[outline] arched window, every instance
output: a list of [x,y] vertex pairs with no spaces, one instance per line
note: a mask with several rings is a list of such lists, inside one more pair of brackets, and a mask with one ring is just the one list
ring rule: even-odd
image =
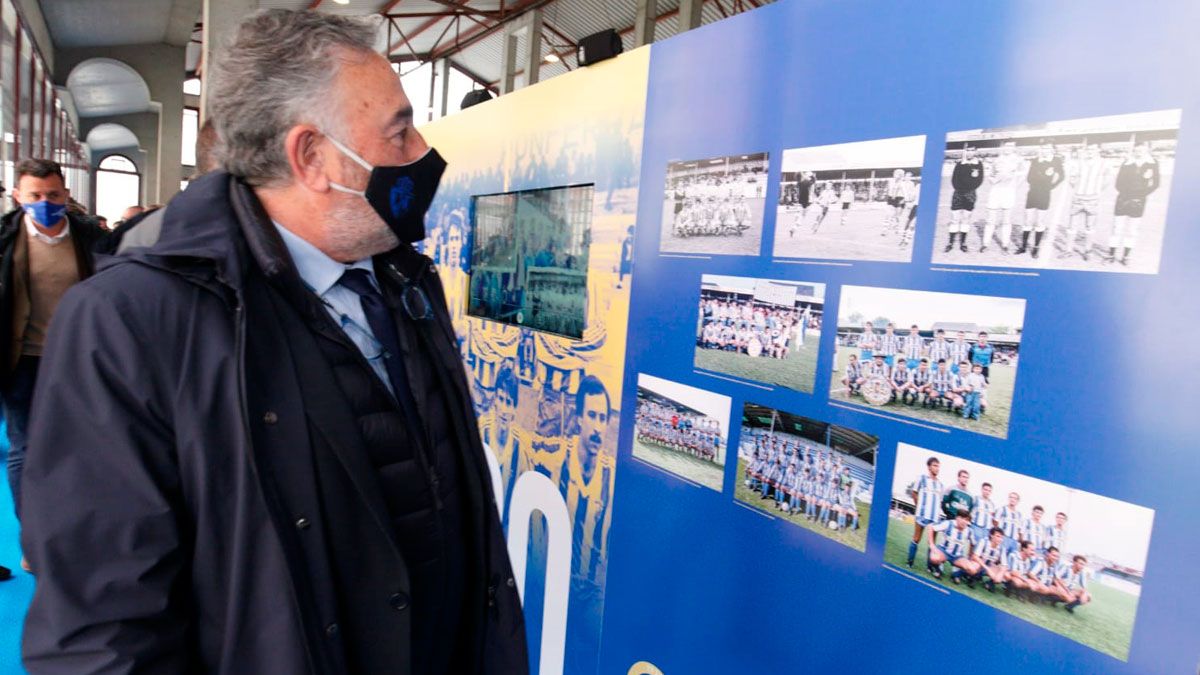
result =
[[113,227],[119,221],[124,210],[131,206],[140,204],[141,175],[133,161],[124,156],[115,154],[104,158],[100,163],[96,175],[96,214],[106,218]]

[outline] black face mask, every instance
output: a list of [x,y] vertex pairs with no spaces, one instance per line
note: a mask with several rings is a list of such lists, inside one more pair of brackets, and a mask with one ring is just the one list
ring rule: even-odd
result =
[[435,196],[447,164],[435,149],[429,148],[426,153],[412,163],[396,166],[372,166],[351,150],[332,137],[327,135],[330,141],[344,154],[371,173],[365,191],[355,190],[330,181],[331,187],[342,192],[362,196],[402,242],[414,243],[426,238],[424,217]]

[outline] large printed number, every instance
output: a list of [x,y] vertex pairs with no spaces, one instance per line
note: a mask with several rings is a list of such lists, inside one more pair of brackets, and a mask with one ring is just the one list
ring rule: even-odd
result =
[[519,594],[524,598],[524,590],[527,550],[531,521],[534,511],[540,511],[547,523],[547,557],[540,664],[539,673],[562,673],[564,661],[571,558],[571,523],[565,501],[558,489],[549,478],[536,471],[527,471],[519,477],[514,487],[509,509],[508,546]]
[[[540,512],[547,522],[547,558],[539,673],[547,674],[561,673],[564,666],[567,613],[569,598],[571,551],[571,522],[564,498],[551,480],[537,471],[527,471],[518,478],[509,502],[509,519],[508,548],[519,595],[523,602],[527,563],[528,543],[532,517],[535,511]],[[497,502],[497,509],[503,517],[502,505],[505,500],[499,465],[491,451],[485,453]]]

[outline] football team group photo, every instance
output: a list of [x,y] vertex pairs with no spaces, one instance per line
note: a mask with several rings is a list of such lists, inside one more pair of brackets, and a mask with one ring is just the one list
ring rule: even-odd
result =
[[689,161],[678,161],[668,164],[661,227],[660,251],[664,253],[717,254],[726,255],[758,255],[761,245],[768,165],[768,153],[758,153]]
[[933,253],[934,263],[1144,273],[1157,273],[1165,229],[1180,119],[1180,109],[952,133],[947,135]]
[[1025,301],[1021,299],[845,285],[841,291],[833,375],[830,381],[830,400],[874,407],[889,413],[1003,438],[1007,437],[1023,328]]
[[635,457],[662,469],[719,492],[722,491],[726,447],[729,431],[731,399],[722,395],[641,373],[638,377],[633,453]]
[[1152,510],[975,462],[900,443],[892,486],[884,561],[927,582],[939,584],[1120,659],[1127,660],[1141,590],[1154,515]]
[[911,258],[921,184],[921,167],[924,155],[925,136],[907,137],[784,150],[774,238],[773,256],[781,258],[868,260],[908,262]]
[[703,274],[698,307],[695,342],[695,368],[808,393],[813,393],[824,307],[825,285],[813,282],[774,280]]
[[787,522],[818,533],[860,551],[865,551],[879,439],[871,434],[747,402],[743,409],[743,418],[738,450],[738,466],[735,499],[745,505]]

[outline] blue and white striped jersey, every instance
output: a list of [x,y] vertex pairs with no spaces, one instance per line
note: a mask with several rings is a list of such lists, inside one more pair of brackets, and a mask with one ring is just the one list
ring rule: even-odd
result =
[[1055,525],[1049,528],[1050,545],[1055,547],[1060,551],[1065,551],[1066,529]]
[[861,367],[860,362],[856,361],[852,361],[847,364],[846,373],[847,379],[852,382],[855,381],[861,377]]
[[919,366],[917,369],[912,371],[912,381],[918,388],[922,388],[931,383],[933,375],[933,371],[926,369],[922,370]]
[[943,340],[934,340],[929,347],[929,358],[932,366],[936,366],[937,361],[945,359],[949,362],[952,356],[951,344]]
[[919,361],[922,355],[924,347],[924,341],[919,334],[910,332],[910,334],[904,338],[904,354],[907,359]]
[[993,566],[1001,563],[1003,559],[1003,543],[993,546],[989,537],[979,537],[975,543],[975,552],[986,565]]
[[994,503],[989,499],[985,498],[981,495],[975,496],[974,505],[972,511],[972,524],[987,529],[991,529],[995,510]]
[[841,490],[840,491],[840,505],[846,508],[855,508],[855,501],[852,488],[846,488]]
[[1014,550],[1008,554],[1006,567],[1014,574],[1022,575],[1030,570],[1033,560],[1023,558],[1018,550]]
[[890,380],[893,384],[899,387],[903,387],[911,382],[912,373],[909,369],[896,367],[892,371]]
[[929,527],[935,532],[941,533],[942,537],[941,547],[949,556],[956,557],[968,555],[971,544],[971,531],[969,527],[957,528],[957,520],[945,520]]
[[918,519],[933,521],[939,521],[943,518],[940,506],[940,502],[943,491],[943,484],[937,479],[925,473],[916,482],[912,489],[917,493],[915,514]]
[[838,497],[838,491],[836,482],[825,482],[822,488],[822,498],[832,502],[836,502]]
[[1077,572],[1074,570],[1072,565],[1064,563],[1059,566],[1058,576],[1068,588],[1073,590],[1086,588],[1086,577],[1087,571],[1086,567],[1081,569]]
[[890,367],[884,362],[875,363],[874,361],[869,361],[863,367],[863,375],[866,377],[882,377],[886,379],[889,378],[890,372]]
[[1050,565],[1044,557],[1035,560],[1032,565],[1030,571],[1032,575],[1045,585],[1051,585],[1058,574],[1058,565]]
[[1025,540],[1030,541],[1036,551],[1046,550],[1049,546],[1049,534],[1048,527],[1043,523],[1030,518],[1025,520],[1022,529]]
[[879,340],[879,351],[885,355],[894,355],[900,351],[901,339],[899,335],[884,333]]
[[999,511],[997,515],[999,526],[1003,529],[1005,536],[1015,540],[1017,539],[1023,522],[1023,517],[1019,509],[1011,508],[1006,504]]
[[967,360],[970,352],[971,344],[965,340],[960,341],[956,341],[950,344],[950,355],[953,363],[958,363]]
[[947,369],[946,371],[939,370],[935,372],[932,378],[933,387],[936,392],[943,393],[952,390],[957,386],[957,377]]

